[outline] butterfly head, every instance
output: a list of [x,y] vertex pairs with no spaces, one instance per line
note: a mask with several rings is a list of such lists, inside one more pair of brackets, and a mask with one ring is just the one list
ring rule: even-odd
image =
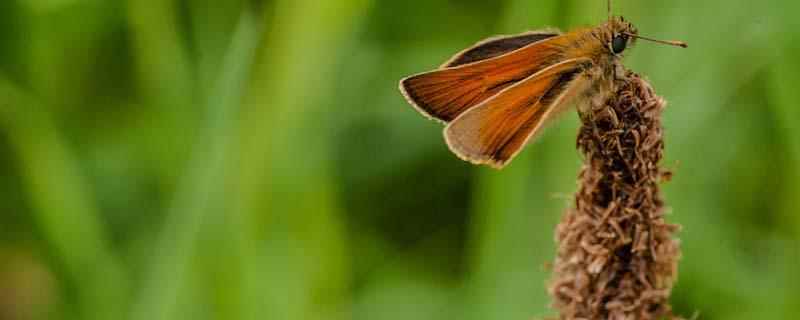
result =
[[638,30],[629,22],[625,21],[623,17],[613,17],[600,28],[604,31],[601,34],[601,38],[604,42],[609,50],[615,55],[621,55],[629,46],[633,45],[638,34]]
[[600,26],[600,38],[612,54],[616,56],[620,55],[629,47],[634,44],[635,40],[640,39],[657,43],[685,48],[688,48],[687,44],[681,41],[669,40],[662,40],[645,37],[638,34],[638,29],[629,22],[625,21],[623,17],[616,17],[612,16],[606,23]]

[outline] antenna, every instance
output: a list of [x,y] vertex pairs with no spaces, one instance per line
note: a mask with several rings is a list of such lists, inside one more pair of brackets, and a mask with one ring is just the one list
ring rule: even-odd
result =
[[688,48],[688,44],[685,43],[685,42],[673,40],[660,40],[641,36],[632,34],[630,33],[622,33],[624,34],[631,37],[649,41],[658,43],[663,44],[681,47],[684,48]]
[[610,22],[612,19],[612,0],[607,0],[608,18]]

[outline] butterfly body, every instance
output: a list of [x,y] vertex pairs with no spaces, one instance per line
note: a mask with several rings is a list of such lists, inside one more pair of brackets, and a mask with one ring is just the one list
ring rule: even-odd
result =
[[579,29],[563,34],[555,30],[547,30],[525,33],[518,35],[489,38],[457,54],[437,70],[405,78],[400,83],[400,90],[411,104],[424,115],[447,124],[444,133],[446,142],[452,151],[461,158],[476,164],[484,164],[501,169],[551,120],[570,106],[577,105],[580,112],[604,102],[608,93],[613,92],[615,74],[621,66],[621,53],[632,43],[637,32],[635,28],[621,18],[614,18],[597,27]]

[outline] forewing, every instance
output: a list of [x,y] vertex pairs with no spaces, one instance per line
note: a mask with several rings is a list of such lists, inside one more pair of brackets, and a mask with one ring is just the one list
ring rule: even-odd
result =
[[500,36],[494,37],[484,40],[465,50],[457,54],[447,62],[440,67],[445,68],[455,67],[466,64],[499,56],[504,54],[521,48],[536,42],[557,36],[561,33],[557,30],[553,29],[547,29],[549,30],[532,31],[521,34],[509,36]]
[[451,150],[463,159],[478,164],[486,164],[498,168],[505,166],[540,129],[568,102],[569,98],[578,93],[587,80],[581,78],[581,74],[590,64],[590,59],[572,59],[554,65],[504,90],[485,102],[467,111],[450,123],[445,131],[445,138]]
[[563,53],[570,40],[566,35],[553,37],[533,43],[502,55],[450,68],[442,69],[409,77],[400,81],[400,89],[411,104],[424,114],[432,118],[445,122],[450,122],[471,107],[477,105],[508,87],[540,71],[545,68],[563,60]]

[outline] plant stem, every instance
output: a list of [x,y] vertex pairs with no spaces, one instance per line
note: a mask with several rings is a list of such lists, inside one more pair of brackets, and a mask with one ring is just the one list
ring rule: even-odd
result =
[[680,249],[674,235],[680,227],[666,223],[664,216],[664,204],[660,195],[659,182],[669,179],[670,173],[661,169],[658,165],[663,156],[664,147],[661,114],[665,106],[664,100],[656,96],[651,86],[637,75],[630,72],[618,82],[617,91],[603,105],[595,106],[580,116],[583,124],[576,144],[585,157],[584,166],[579,176],[579,190],[575,197],[575,206],[568,211],[556,231],[556,239],[559,244],[550,291],[555,300],[554,307],[560,311],[561,319],[653,319],[674,318],[668,301],[677,273]]

